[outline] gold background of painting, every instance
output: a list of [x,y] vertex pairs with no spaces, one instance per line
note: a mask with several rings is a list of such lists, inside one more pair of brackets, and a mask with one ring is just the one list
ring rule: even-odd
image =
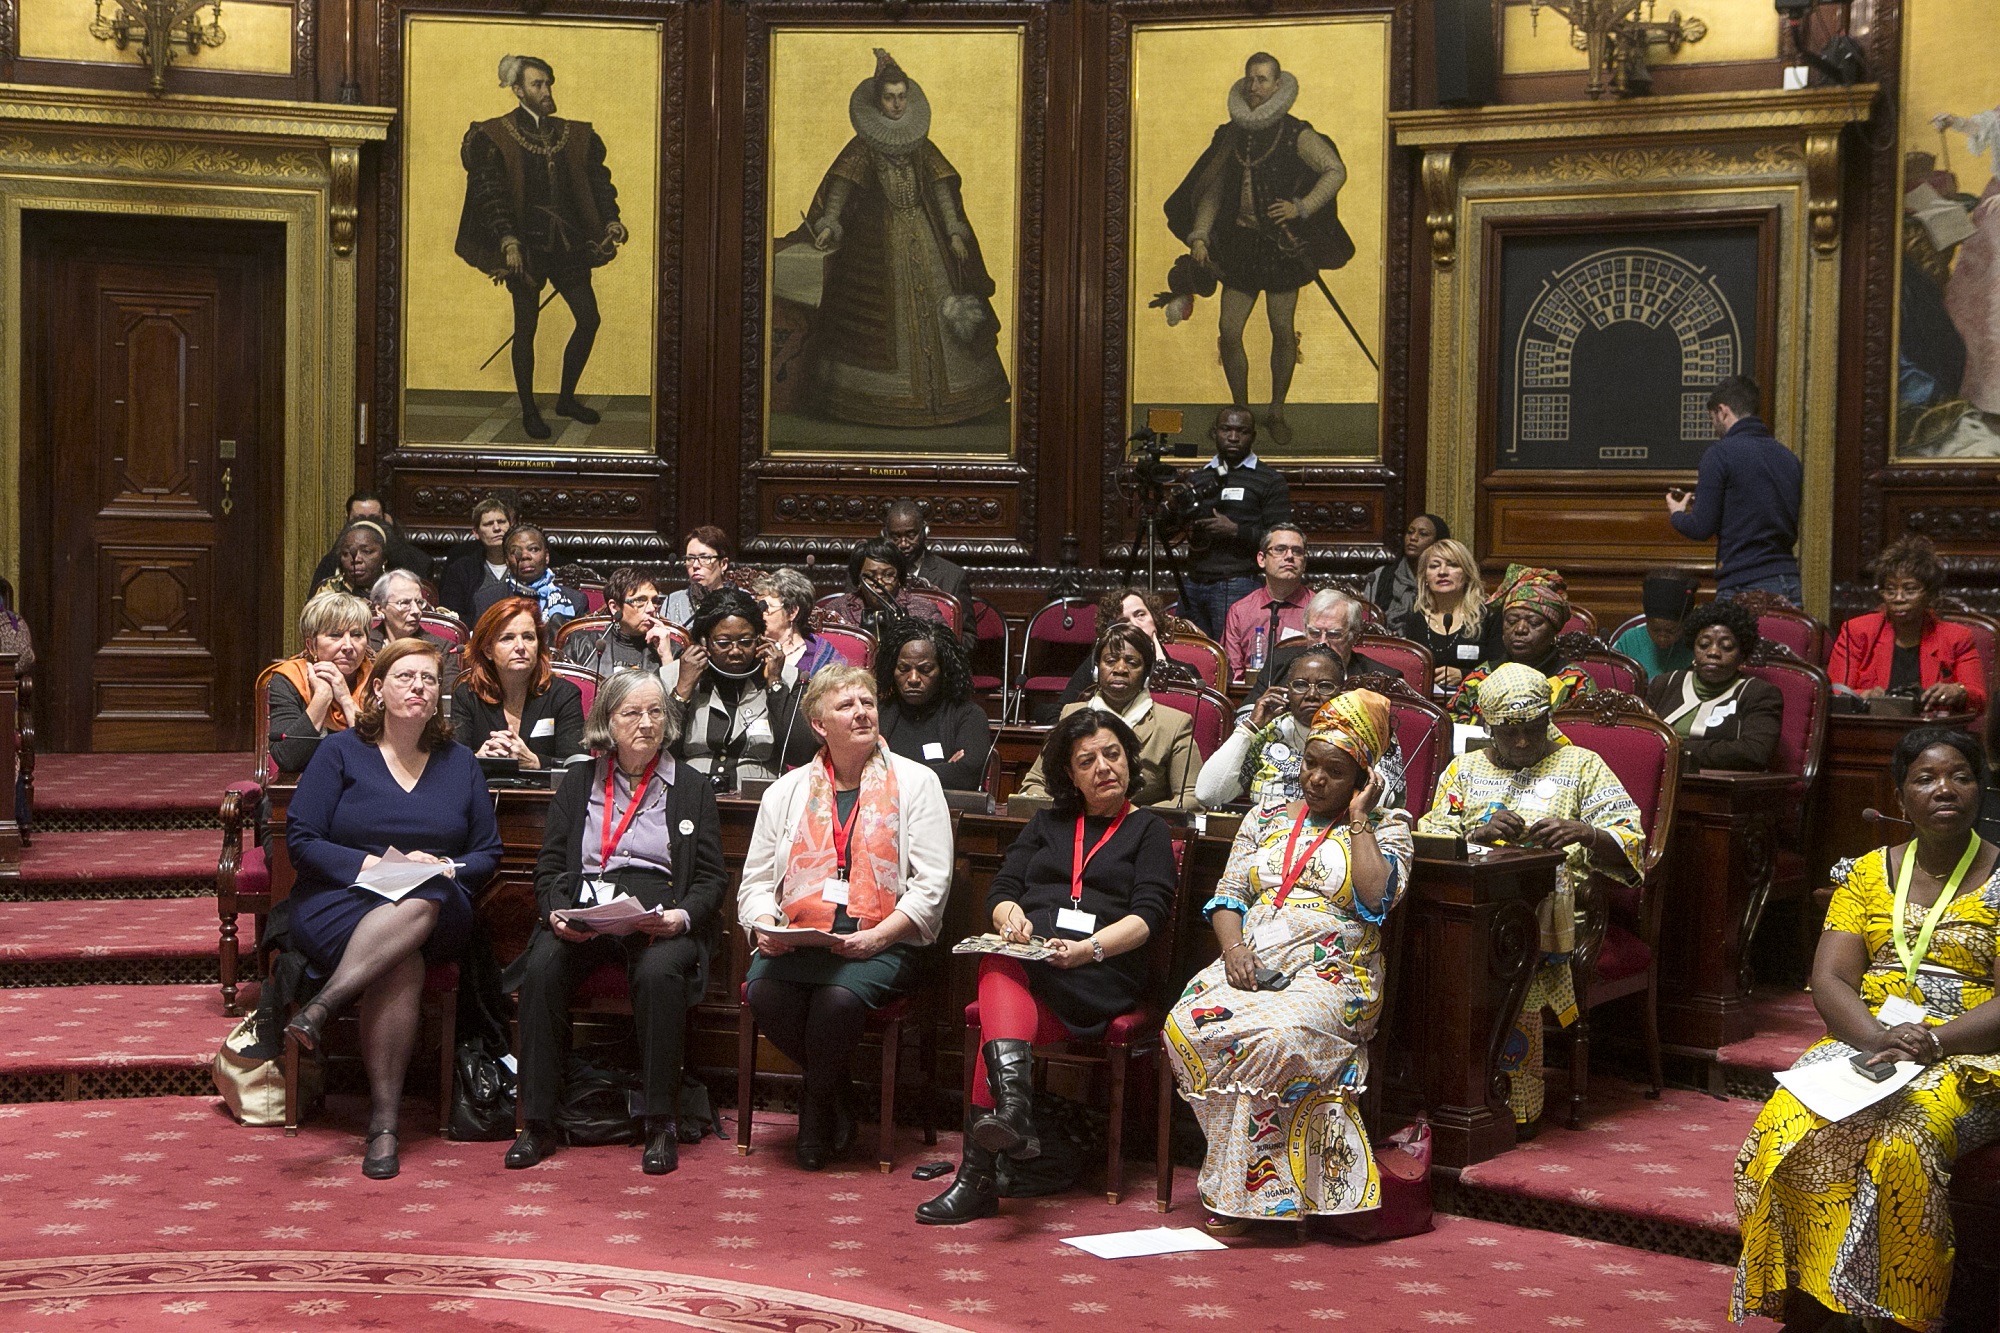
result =
[[[1349,173],[1338,197],[1339,216],[1356,244],[1356,254],[1343,268],[1321,274],[1377,357],[1381,357],[1384,284],[1389,20],[1370,16],[1303,21],[1136,27],[1133,40],[1132,133],[1129,417],[1131,403],[1226,403],[1229,397],[1217,350],[1220,296],[1197,299],[1192,317],[1173,328],[1147,302],[1166,287],[1170,267],[1186,250],[1166,226],[1163,205],[1209,145],[1215,129],[1228,120],[1227,95],[1249,54],[1268,50],[1300,83],[1292,115],[1309,122],[1333,143]],[[1378,375],[1316,287],[1300,290],[1295,323],[1303,351],[1287,400],[1292,404],[1380,402]],[[1261,411],[1270,394],[1270,333],[1261,296],[1245,330],[1251,401]]]
[[[203,49],[198,56],[189,57],[184,50],[177,52],[171,68],[235,73],[286,74],[293,73],[293,7],[289,4],[256,3],[252,0],[226,0],[220,22],[228,38],[221,47]],[[121,52],[113,42],[96,40],[88,30],[97,13],[93,0],[19,0],[18,55],[24,58],[61,60],[100,64],[143,65],[137,42]],[[204,24],[212,18],[212,12],[204,8],[197,16]],[[117,7],[107,0],[107,18]]]
[[[1019,400],[1015,355],[1019,326],[1018,300],[1020,157],[1024,29],[1017,26],[998,29],[857,29],[777,28],[771,34],[766,278],[776,239],[797,229],[828,169],[854,134],[847,107],[856,84],[875,73],[875,47],[883,47],[923,90],[931,108],[930,139],[959,174],[965,211],[996,289],[991,302],[1001,322],[998,351],[1010,385],[1010,412]],[[766,358],[768,391],[771,284],[767,281]],[[912,440],[920,440],[922,429],[911,429]]]
[[[629,240],[613,261],[592,274],[602,322],[581,386],[584,393],[652,396],[654,376],[657,211],[662,28],[656,24],[620,24],[550,20],[529,23],[423,15],[408,19],[405,44],[404,171],[404,385],[406,390],[479,390],[513,394],[510,358],[503,352],[481,373],[478,365],[513,332],[512,310],[506,291],[453,253],[467,183],[459,148],[470,123],[509,113],[519,105],[510,90],[498,86],[497,67],[502,54],[536,54],[554,67],[557,116],[591,122],[606,146],[607,162]],[[562,351],[574,327],[566,305],[558,296],[542,314],[536,341],[536,390],[551,395],[560,385]]]
[[[1669,8],[1685,16],[1702,19],[1708,29],[1701,42],[1685,44],[1678,53],[1669,53],[1663,45],[1651,48],[1649,63],[1655,67],[1772,59],[1780,53],[1781,21],[1770,0],[1679,0]],[[1526,0],[1511,0],[1503,5],[1501,31],[1501,73],[1514,74],[1572,71],[1581,76],[1587,72],[1587,56],[1570,45],[1571,26],[1561,15],[1544,8],[1536,21]],[[1655,15],[1664,22],[1666,13]]]
[[[1990,159],[1971,151],[1961,131],[1939,132],[1931,123],[1933,116],[1946,113],[1968,116],[2000,106],[2000,75],[1986,59],[1968,59],[1966,52],[1990,52],[2000,45],[2000,4],[1967,5],[1956,0],[1904,0],[1898,199],[1910,183],[1900,179],[1906,154],[1919,151],[1933,153],[1941,170],[1947,167],[1955,174],[1961,191],[1978,198],[1993,178]],[[1956,458],[1915,455],[1898,461],[1922,464],[1991,464],[1994,459],[1979,457]],[[1897,346],[1900,351],[1902,264],[1897,263]],[[1892,457],[1901,450],[1900,423],[1892,404]]]

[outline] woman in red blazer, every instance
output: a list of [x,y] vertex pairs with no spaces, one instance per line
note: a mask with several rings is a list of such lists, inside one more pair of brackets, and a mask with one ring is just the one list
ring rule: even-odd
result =
[[1873,565],[1883,609],[1846,621],[1837,637],[1828,666],[1829,677],[1866,697],[1879,697],[1892,687],[1918,686],[1925,711],[1978,712],[1986,706],[1985,672],[1970,631],[1961,625],[1939,620],[1931,608],[1943,578],[1932,542],[1921,536],[1907,535],[1884,549]]

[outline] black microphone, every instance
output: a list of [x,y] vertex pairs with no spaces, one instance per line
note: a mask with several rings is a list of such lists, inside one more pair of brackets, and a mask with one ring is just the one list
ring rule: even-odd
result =
[[1884,822],[1898,824],[1908,827],[1915,827],[1911,821],[1887,815],[1872,807],[1862,809],[1861,816],[1864,820],[1873,823],[1880,823]]

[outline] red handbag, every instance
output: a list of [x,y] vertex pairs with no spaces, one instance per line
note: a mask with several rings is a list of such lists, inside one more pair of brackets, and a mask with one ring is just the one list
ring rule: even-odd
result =
[[1433,1209],[1430,1176],[1432,1156],[1432,1132],[1427,1120],[1421,1117],[1374,1148],[1379,1174],[1381,1203],[1377,1209],[1325,1218],[1330,1230],[1345,1238],[1363,1242],[1383,1241],[1425,1234],[1433,1229]]

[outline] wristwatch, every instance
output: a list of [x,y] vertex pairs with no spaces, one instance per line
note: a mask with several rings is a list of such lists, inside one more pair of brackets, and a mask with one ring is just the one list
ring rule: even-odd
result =
[[1101,942],[1094,934],[1089,941],[1091,947],[1093,962],[1101,963],[1106,959],[1105,951]]

